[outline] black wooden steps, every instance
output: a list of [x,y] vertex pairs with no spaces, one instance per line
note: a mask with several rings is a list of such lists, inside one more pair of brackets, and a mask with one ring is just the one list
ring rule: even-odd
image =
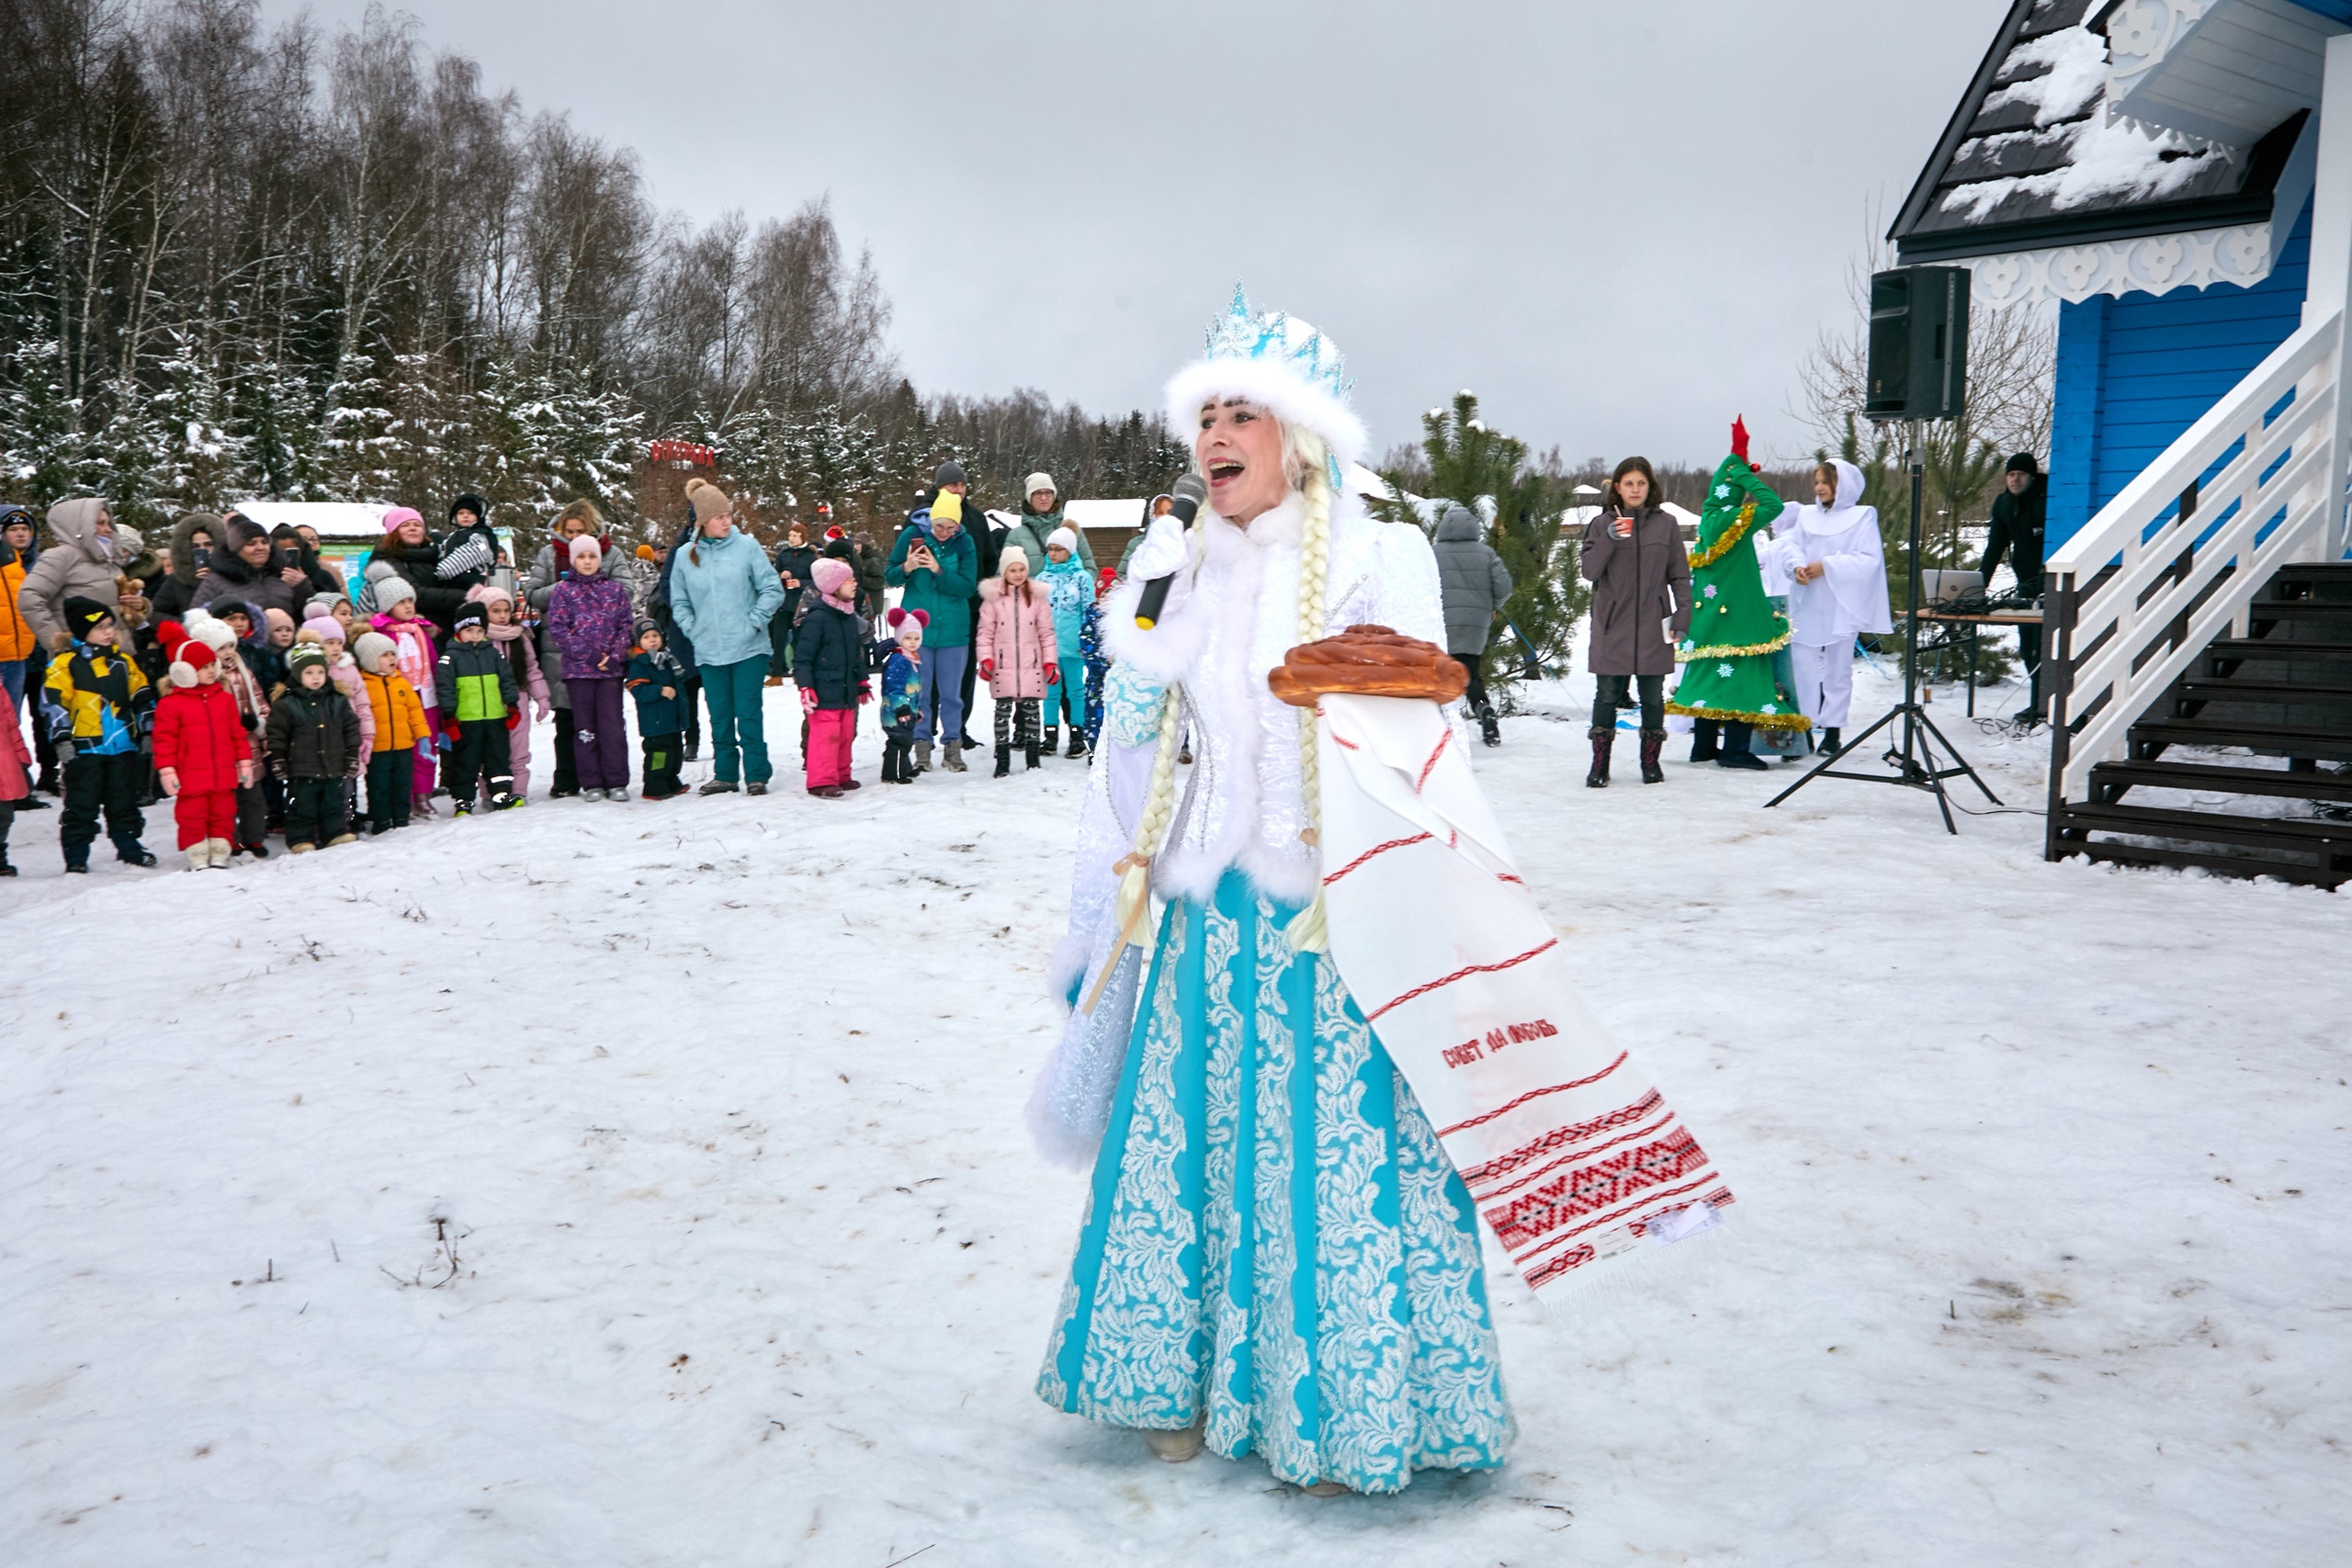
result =
[[2352,774],[2216,765],[2159,760],[2095,763],[2090,781],[2100,800],[2112,799],[2108,794],[2139,786],[2232,795],[2256,795],[2352,804]]
[[2185,701],[2223,701],[2305,704],[2310,703],[2352,702],[2352,684],[2296,683],[2291,682],[2241,680],[2230,677],[2187,678],[2178,684],[2178,695]]
[[[2352,802],[2352,771],[2326,765],[2352,762],[2352,562],[2300,564],[2280,569],[2248,610],[2249,637],[2216,638],[2205,649],[2198,664],[2128,729],[2128,760],[2098,762],[2090,772],[2088,801],[2052,803],[2049,852],[2136,866],[2193,867],[2241,876],[2273,876],[2331,889],[2352,879],[2352,821],[2332,819]],[[2172,806],[2141,805],[2130,794],[2142,788],[2180,791],[2208,798]],[[2245,796],[2308,804],[2311,815],[2255,816]],[[2252,766],[2232,750],[2290,759],[2289,768]]]
[[2153,750],[2173,745],[2243,748],[2263,753],[2337,761],[2352,761],[2352,728],[2327,728],[2270,725],[2255,721],[2199,716],[2143,720],[2130,727],[2131,744],[2135,755],[2153,755]]
[[[2336,823],[2316,818],[2242,817],[2207,811],[2089,802],[2065,807],[2058,824],[2062,836],[2092,858],[2143,865],[2197,866],[2243,876],[2271,875],[2331,889],[2352,877],[2352,822]],[[2084,837],[2094,831],[2164,840],[2161,844],[2123,843]],[[2233,845],[2247,852],[2225,853],[2209,846]]]
[[2334,890],[2352,875],[2351,872],[2321,870],[2317,865],[2296,861],[2202,852],[2188,849],[2120,843],[2109,840],[2088,840],[2065,844],[2066,852],[2080,853],[2089,860],[2143,868],[2198,868],[2222,874],[2242,877],[2272,876],[2283,881]]

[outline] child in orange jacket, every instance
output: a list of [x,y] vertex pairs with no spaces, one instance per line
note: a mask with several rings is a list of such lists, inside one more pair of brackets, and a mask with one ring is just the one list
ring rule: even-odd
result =
[[400,670],[400,649],[391,637],[371,630],[358,636],[356,653],[367,698],[371,708],[375,738],[367,769],[368,830],[372,837],[409,824],[412,818],[416,748],[433,743],[428,717],[417,693]]

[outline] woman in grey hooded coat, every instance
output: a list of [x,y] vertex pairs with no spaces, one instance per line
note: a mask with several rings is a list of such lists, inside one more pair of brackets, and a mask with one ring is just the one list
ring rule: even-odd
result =
[[1487,694],[1483,673],[1483,660],[1495,616],[1513,592],[1513,578],[1497,552],[1484,541],[1481,521],[1468,508],[1456,504],[1448,508],[1438,527],[1433,550],[1438,563],[1448,653],[1468,671],[1467,702],[1479,720],[1486,745],[1500,745],[1499,721]]

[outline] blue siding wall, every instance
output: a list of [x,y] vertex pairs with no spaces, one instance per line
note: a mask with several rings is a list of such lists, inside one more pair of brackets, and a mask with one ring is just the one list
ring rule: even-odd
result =
[[2300,325],[2308,265],[2310,208],[2307,204],[2271,276],[2251,288],[2226,284],[2156,296],[2138,292],[2061,305],[2046,541],[2051,547],[2071,536]]

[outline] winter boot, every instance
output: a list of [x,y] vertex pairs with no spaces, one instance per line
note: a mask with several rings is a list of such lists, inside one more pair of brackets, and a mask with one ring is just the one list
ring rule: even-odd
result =
[[962,741],[951,740],[945,743],[943,754],[943,765],[945,771],[961,773],[967,771],[962,753],[966,750],[978,743],[967,739]]
[[996,750],[996,762],[993,777],[1001,778],[1008,776],[1011,771],[1012,748],[1008,746],[1000,746]]
[[1069,742],[1066,756],[1070,759],[1082,759],[1089,755],[1083,730],[1074,726],[1070,731]]
[[227,869],[232,863],[234,848],[232,841],[222,837],[207,840],[203,847],[209,853],[209,866],[213,869]]
[[933,763],[933,743],[929,741],[919,741],[914,743],[914,771],[918,773],[931,771]]
[[1833,756],[1842,750],[1839,728],[1830,727],[1822,731],[1818,749],[1824,756]]
[[1606,788],[1610,782],[1610,764],[1615,732],[1612,728],[1594,728],[1589,730],[1589,738],[1592,744],[1592,762],[1586,780],[1589,788]]
[[1731,722],[1725,725],[1723,750],[1716,761],[1719,767],[1736,770],[1769,771],[1769,764],[1754,754],[1752,748],[1753,727],[1746,723]]
[[1060,742],[1058,726],[1046,728],[1043,732],[1043,754],[1049,756],[1057,755]]
[[1718,742],[1720,726],[1717,720],[1701,717],[1694,719],[1693,742],[1689,760],[1694,763],[1718,760],[1722,754]]
[[190,872],[209,869],[212,863],[211,860],[210,840],[207,840],[185,851]]
[[1659,760],[1666,734],[1663,729],[1645,729],[1641,732],[1640,746],[1640,768],[1642,780],[1645,784],[1664,782],[1665,777]]
[[[1033,742],[1025,748],[1026,769],[1036,770],[1041,766],[1041,754],[1039,746]],[[1052,750],[1049,745],[1046,750],[1049,755]]]
[[698,794],[705,795],[737,793],[741,787],[735,781],[723,781],[715,779],[700,786]]
[[1498,747],[1501,743],[1498,716],[1491,703],[1481,704],[1477,713],[1483,743],[1490,747]]
[[37,793],[48,795],[53,797],[61,795],[62,792],[58,769],[54,762],[41,768],[34,788]]

